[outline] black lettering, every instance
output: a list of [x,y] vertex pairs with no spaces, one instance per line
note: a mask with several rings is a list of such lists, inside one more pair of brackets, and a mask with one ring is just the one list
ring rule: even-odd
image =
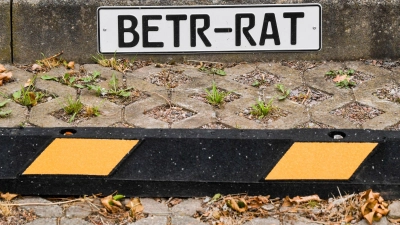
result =
[[[280,40],[275,17],[274,13],[266,13],[264,19],[263,26],[260,39],[260,44],[262,47],[265,43],[265,39],[274,39],[275,46],[276,45],[280,45]],[[272,34],[267,34],[268,26],[269,22],[270,24],[271,22]]]
[[205,45],[205,46],[209,47],[212,45],[211,44],[205,35],[204,32],[206,30],[210,27],[210,19],[209,15],[203,14],[200,14],[196,15],[191,15],[190,18],[190,27],[191,47],[196,47],[196,20],[198,19],[202,19],[204,22],[204,26],[201,28],[197,28],[197,33]]
[[[255,26],[255,18],[254,14],[249,14],[251,13],[248,14],[236,14],[235,19],[235,30],[236,34],[235,35],[236,39],[235,42],[236,46],[241,46],[241,33],[243,32],[244,35],[252,47],[256,45],[256,43],[250,34],[249,31],[251,29]],[[248,18],[249,20],[249,25],[246,27],[241,28],[241,22],[242,18]]]
[[179,47],[180,45],[180,23],[178,23],[182,20],[187,20],[187,15],[167,15],[166,18],[166,20],[171,21],[173,21],[174,31],[174,47]]
[[149,26],[148,22],[150,21],[148,20],[161,20],[163,16],[159,15],[151,15],[145,16],[146,15],[142,16],[142,21],[143,43],[143,47],[163,47],[165,43],[161,42],[149,42],[148,37],[148,33],[151,31],[157,31],[160,29],[156,26]]
[[[121,15],[119,16],[118,17],[118,43],[119,47],[123,48],[126,47],[133,47],[137,45],[139,41],[139,35],[135,29],[137,27],[138,23],[137,18],[131,15]],[[124,35],[124,33],[132,33],[133,35],[133,40],[130,42],[125,42]],[[127,20],[131,21],[131,27],[125,28],[124,25],[124,21]]]
[[290,18],[291,20],[291,45],[296,45],[297,41],[297,18],[304,18],[304,13],[302,12],[291,12],[289,13],[283,13],[283,17],[286,18]]

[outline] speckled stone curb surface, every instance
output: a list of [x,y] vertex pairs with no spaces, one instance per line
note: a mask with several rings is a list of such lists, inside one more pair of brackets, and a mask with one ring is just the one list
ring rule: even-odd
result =
[[259,4],[276,4],[321,3],[323,10],[323,19],[322,50],[318,52],[300,53],[256,53],[228,54],[138,55],[142,58],[152,58],[157,61],[164,62],[172,60],[180,62],[185,60],[196,59],[211,61],[239,62],[244,61],[250,62],[274,60],[357,60],[361,58],[367,58],[395,59],[400,57],[400,41],[398,29],[400,21],[398,14],[400,10],[400,0],[347,0],[341,1],[319,0],[310,1],[302,0],[203,0],[199,1],[189,0],[130,0],[109,0],[103,1],[89,0],[85,1],[75,0],[56,1],[52,0],[0,0],[0,7],[0,62],[27,63],[33,59],[42,57],[41,52],[47,57],[63,50],[66,58],[73,60],[87,63],[91,61],[91,56],[96,54],[97,50],[96,43],[97,39],[96,34],[97,25],[96,10],[98,6],[147,6],[214,5]]

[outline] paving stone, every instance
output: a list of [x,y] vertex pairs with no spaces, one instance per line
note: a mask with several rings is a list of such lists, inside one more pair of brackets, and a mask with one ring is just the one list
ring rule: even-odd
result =
[[[387,225],[391,224],[387,219],[386,217],[383,217],[379,220],[381,221],[375,221],[374,220],[373,225]],[[370,224],[366,221],[368,220],[363,219],[357,223],[355,224],[358,225],[368,225]]]
[[253,63],[244,63],[234,66],[235,67],[225,68],[224,71],[225,71],[227,75],[226,76],[232,79],[233,78],[240,75],[248,73],[254,70],[255,70],[257,65]]
[[269,217],[267,218],[256,218],[249,221],[243,224],[246,225],[280,225],[280,221],[279,220],[274,218]]
[[[57,217],[61,217],[63,213],[63,211],[61,207],[57,205],[38,206],[34,206],[28,205],[30,206],[19,206],[22,208],[28,210],[33,210],[35,214],[39,216],[39,217],[50,218]],[[15,200],[15,203],[51,203],[51,202],[42,198],[38,197],[26,197],[21,199]]]
[[12,74],[12,82],[8,82],[1,86],[0,87],[0,93],[10,96],[16,91],[20,90],[28,80],[29,79],[33,80],[34,74],[25,71],[16,67],[12,66],[6,65],[6,68],[7,72],[11,72]]
[[25,224],[28,225],[56,225],[57,223],[57,219],[55,218],[39,218],[31,222]]
[[78,218],[71,218],[73,219],[65,218],[61,218],[60,223],[60,225],[90,225],[93,223],[90,223],[82,219]]
[[29,119],[29,122],[40,127],[69,127],[73,126],[71,124],[58,119],[49,114],[50,113],[58,110],[62,108],[62,103],[59,102],[58,99],[54,99],[50,101],[45,103],[39,104],[31,108]]
[[121,72],[114,70],[110,67],[105,67],[98,64],[85,64],[84,67],[87,73],[100,72],[100,78],[104,78],[108,80],[110,80],[111,79],[114,74],[122,85],[123,75]]
[[190,77],[191,81],[185,84],[182,84],[171,90],[174,92],[183,92],[187,93],[188,96],[192,94],[200,93],[204,92],[205,89],[211,86],[214,80],[214,79],[213,75],[207,74],[203,72],[198,71],[196,68],[191,68],[187,69],[184,69],[184,74]]
[[304,218],[300,217],[299,216],[295,214],[296,215],[286,215],[283,217],[283,221],[282,225],[318,225],[318,223],[314,223],[311,221]]
[[400,217],[400,201],[395,201],[391,203],[388,208],[389,210],[389,212],[388,217],[394,219],[399,219]]
[[66,209],[65,214],[66,217],[69,218],[84,218],[91,214],[92,210],[91,207],[85,204],[81,204],[79,205],[74,205]]
[[[263,63],[258,65],[259,69],[267,71],[279,77],[280,81],[279,83],[283,84],[285,87],[292,90],[302,85],[302,79],[300,75],[300,71],[290,68],[286,66],[283,66],[279,63]],[[274,84],[268,89],[272,91],[271,95],[276,95],[277,91]]]
[[151,198],[140,198],[141,202],[144,208],[144,213],[159,215],[167,215],[171,214],[171,213],[168,208],[168,207],[164,202],[160,203]]
[[74,97],[76,95],[77,91],[73,88],[55,81],[50,80],[43,80],[38,77],[35,84],[35,87],[43,91],[46,91],[51,94],[56,94],[59,98],[63,99],[62,98]]
[[171,224],[176,225],[201,225],[206,224],[208,223],[204,223],[192,217],[188,216],[175,216],[171,218]]
[[168,221],[168,219],[167,217],[159,216],[149,216],[149,217],[142,219],[141,219],[136,222],[128,224],[129,225],[167,225]]
[[161,105],[166,104],[165,100],[159,97],[157,97],[153,95],[155,97],[149,97],[143,100],[140,100],[129,105],[125,107],[125,121],[129,123],[134,125],[135,127],[146,128],[167,128],[169,127],[168,123],[155,119],[144,114],[144,112],[146,112],[151,109]]
[[[0,127],[15,127],[20,126],[25,120],[26,122],[26,117],[28,113],[28,111],[27,107],[21,105],[16,103],[11,100],[4,106],[0,109],[0,111],[6,111],[11,110],[11,114],[5,117],[0,117]],[[8,100],[4,98],[0,96],[0,102],[1,102]]]
[[81,98],[81,101],[84,105],[89,106],[99,107],[100,115],[98,116],[93,117],[78,124],[78,127],[106,127],[116,123],[117,122],[122,121],[122,108],[124,107],[115,104],[107,100],[99,98],[94,95],[81,95],[80,100]]
[[172,212],[175,214],[173,215],[186,216],[192,216],[197,213],[195,212],[200,209],[201,209],[202,200],[198,199],[185,199],[187,200],[183,200],[180,204],[178,204],[172,207]]
[[197,113],[188,118],[172,123],[171,128],[197,128],[206,123],[212,122],[213,113],[214,113],[212,106],[202,102],[195,99],[190,98],[184,94],[180,95],[174,95],[171,101],[175,104],[179,106]]

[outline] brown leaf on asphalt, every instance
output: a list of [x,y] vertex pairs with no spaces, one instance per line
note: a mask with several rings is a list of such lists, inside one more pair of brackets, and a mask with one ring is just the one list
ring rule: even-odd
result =
[[134,214],[142,212],[144,209],[143,205],[141,203],[139,198],[134,198],[130,200],[125,206],[130,209],[130,210],[132,213],[133,216]]
[[229,197],[225,199],[225,201],[227,205],[228,206],[234,210],[241,213],[247,211],[248,207],[248,206],[245,200],[242,198],[235,199],[231,197]]
[[346,80],[348,81],[351,80],[351,77],[350,77],[346,75],[337,75],[336,78],[333,79],[334,82],[340,82]]
[[2,193],[0,193],[0,197],[5,200],[8,201],[10,201],[19,195],[17,194],[11,194],[8,192],[4,194]]
[[0,64],[0,73],[2,73],[6,71],[6,67],[5,69],[4,65]]
[[104,207],[105,207],[107,211],[113,213],[120,212],[122,210],[122,206],[121,202],[114,200],[112,195],[110,195],[103,198],[101,198],[101,202]]
[[317,201],[321,201],[321,200],[318,195],[310,195],[312,196],[307,196],[303,197],[297,196],[291,199],[290,198],[290,202],[296,202],[294,203],[299,204],[305,202],[314,201],[312,200]]
[[74,69],[75,64],[74,61],[70,61],[67,65],[67,69]]
[[385,200],[381,197],[379,193],[375,192],[375,193],[370,189],[360,194],[360,198],[365,201],[363,205],[361,207],[361,212],[363,216],[371,225],[373,221],[378,221],[380,220],[382,216],[384,216],[388,214],[389,210],[386,208],[388,204],[383,201]]

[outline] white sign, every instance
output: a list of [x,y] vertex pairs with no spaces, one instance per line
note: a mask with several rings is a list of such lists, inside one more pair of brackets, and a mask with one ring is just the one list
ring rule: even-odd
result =
[[321,49],[322,11],[321,4],[291,4],[289,5],[255,5],[213,6],[133,7],[100,7],[97,12],[98,22],[98,52],[103,53],[189,53],[224,52],[287,51],[317,51]]

